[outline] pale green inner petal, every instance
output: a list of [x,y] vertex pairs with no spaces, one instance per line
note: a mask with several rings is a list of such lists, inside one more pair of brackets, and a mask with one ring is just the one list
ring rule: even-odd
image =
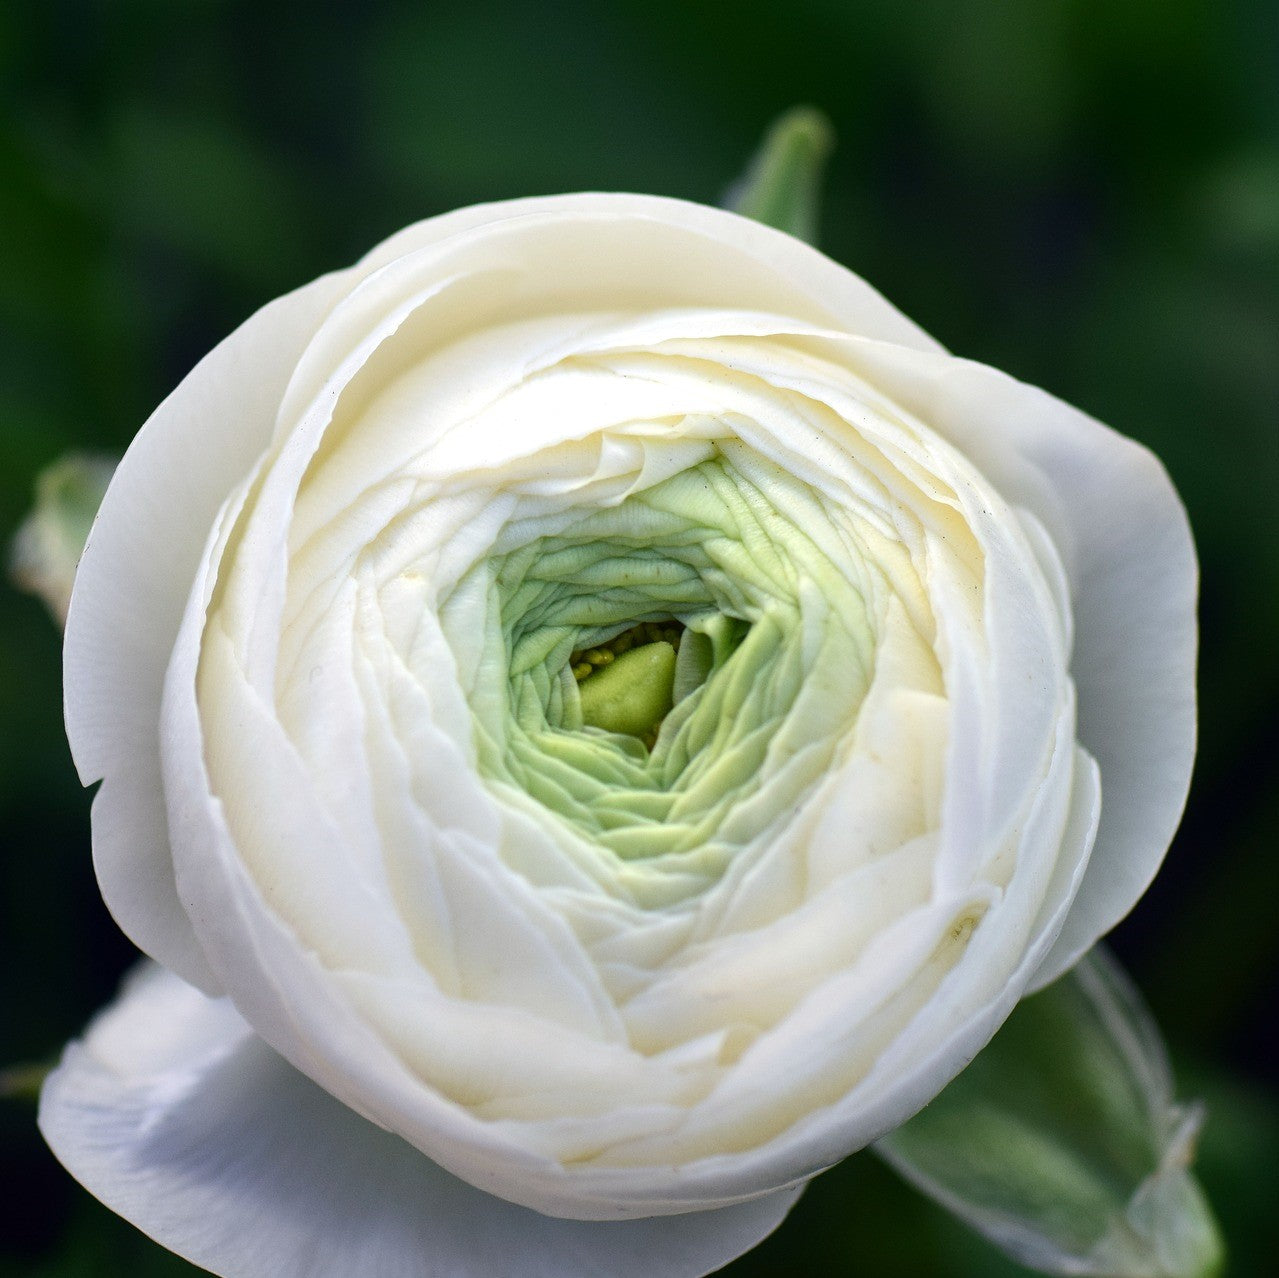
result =
[[[834,564],[824,550],[833,517],[809,488],[760,458],[733,457],[729,450],[616,503],[546,519],[521,544],[481,560],[440,608],[443,633],[457,654],[483,646],[471,699],[479,772],[502,793],[523,793],[556,819],[622,860],[716,876],[734,851],[789,814],[829,766],[840,741],[854,722],[870,679],[880,578],[863,558]],[[630,649],[609,668],[579,684],[569,659],[642,623],[673,620],[686,627],[678,651],[664,641]],[[486,631],[476,635],[472,609],[450,606],[479,590],[489,598]],[[838,545],[856,544],[856,529],[844,527]],[[642,738],[660,723],[650,749]]]

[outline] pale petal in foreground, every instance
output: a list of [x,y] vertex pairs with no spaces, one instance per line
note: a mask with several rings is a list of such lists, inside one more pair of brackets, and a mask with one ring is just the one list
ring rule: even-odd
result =
[[693,1278],[713,1271],[755,1245],[776,1228],[802,1191],[794,1189],[721,1210],[655,1219],[585,1223],[548,1217],[486,1194],[448,1174],[403,1142],[358,1116],[290,1067],[255,1036],[227,1000],[211,1000],[164,970],[147,963],[127,983],[121,998],[69,1050],[41,1094],[40,1127],[60,1160],[96,1196],[170,1249],[226,1278],[434,1278],[517,1274],[531,1278]]

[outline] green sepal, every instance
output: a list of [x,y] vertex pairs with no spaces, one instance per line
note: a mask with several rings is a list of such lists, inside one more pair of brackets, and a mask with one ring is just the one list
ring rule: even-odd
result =
[[44,1082],[55,1066],[52,1062],[37,1062],[12,1065],[0,1068],[0,1101],[7,1100],[23,1101],[33,1103],[37,1101]]
[[985,1050],[929,1106],[874,1147],[905,1178],[1023,1264],[1045,1273],[1131,1278],[1210,1278],[1223,1272],[1223,1246],[1213,1215],[1189,1168],[1203,1109],[1174,1103],[1170,1068],[1158,1029],[1131,982],[1107,953],[1097,948],[1071,971],[1045,990],[1023,1001]]
[[834,132],[826,116],[812,107],[795,107],[780,116],[768,130],[756,154],[743,176],[731,187],[724,200],[725,207],[813,244],[817,239],[822,181],[825,165],[834,144]]

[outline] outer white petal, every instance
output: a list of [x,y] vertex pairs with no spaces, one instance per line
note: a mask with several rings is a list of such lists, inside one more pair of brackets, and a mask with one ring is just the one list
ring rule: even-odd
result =
[[160,773],[158,724],[165,671],[204,545],[217,510],[269,442],[280,398],[301,352],[342,289],[341,276],[327,276],[262,308],[209,354],[149,419],[119,466],[91,531],[76,577],[64,645],[65,721],[77,769],[84,784],[104,779],[93,805],[93,847],[96,871],[106,903],[120,926],[138,945],[189,980],[212,992],[219,988],[201,954],[175,890]]
[[1078,739],[1100,765],[1103,790],[1101,823],[1086,875],[1060,936],[1030,988],[1040,989],[1067,969],[1130,910],[1153,879],[1180,819],[1189,785],[1197,734],[1195,702],[1197,563],[1185,511],[1162,465],[1148,450],[1045,392],[983,365],[877,343],[858,344],[857,366],[879,391],[922,418],[962,449],[1007,499],[1030,510],[1052,537],[1064,561],[1073,605],[1074,645],[1071,668],[1078,692]]
[[84,1042],[72,1044],[42,1093],[39,1125],[60,1160],[98,1197],[167,1247],[226,1278],[491,1278],[693,1278],[713,1271],[755,1245],[780,1223],[800,1192],[792,1189],[727,1209],[651,1220],[583,1222],[551,1218],[490,1196],[454,1178],[397,1138],[362,1119],[294,1070],[255,1036],[226,1000],[210,1000],[166,971],[148,963],[128,983],[121,999],[92,1025]]
[[[698,305],[717,304],[772,310],[762,298],[751,301],[741,295],[752,264],[761,280],[771,276],[770,291],[786,288],[793,302],[801,297],[815,303],[849,332],[895,343],[920,351],[939,351],[943,348],[863,279],[805,243],[778,230],[732,212],[672,198],[636,194],[592,192],[550,197],[536,197],[474,206],[411,225],[374,248],[358,265],[365,274],[451,235],[520,218],[631,222],[634,227],[646,223],[664,229],[673,249],[680,238],[693,237],[702,241],[692,261],[682,261],[674,253],[669,259],[646,264],[646,281],[661,307],[686,292],[690,272],[704,282],[705,295],[697,299]],[[731,254],[740,258],[736,279],[723,275],[724,258]],[[575,264],[569,259],[565,269],[571,273]],[[607,307],[609,299],[601,297],[598,304]]]

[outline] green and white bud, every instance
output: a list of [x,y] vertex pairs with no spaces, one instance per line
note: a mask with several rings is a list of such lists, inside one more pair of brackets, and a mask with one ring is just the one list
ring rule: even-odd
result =
[[1108,953],[1099,946],[1050,987],[1022,1003],[979,1057],[922,1112],[875,1147],[903,1176],[1021,1262],[1044,1273],[1112,1278],[1210,1278],[1222,1271],[1222,1244],[1213,1216],[1190,1170],[1202,1108],[1174,1103],[1171,1073],[1159,1030],[1133,985]]
[[70,453],[44,469],[36,478],[34,507],[16,533],[10,552],[9,569],[12,580],[22,589],[41,598],[60,625],[65,623],[76,571],[87,537],[116,465],[116,459],[94,454]]

